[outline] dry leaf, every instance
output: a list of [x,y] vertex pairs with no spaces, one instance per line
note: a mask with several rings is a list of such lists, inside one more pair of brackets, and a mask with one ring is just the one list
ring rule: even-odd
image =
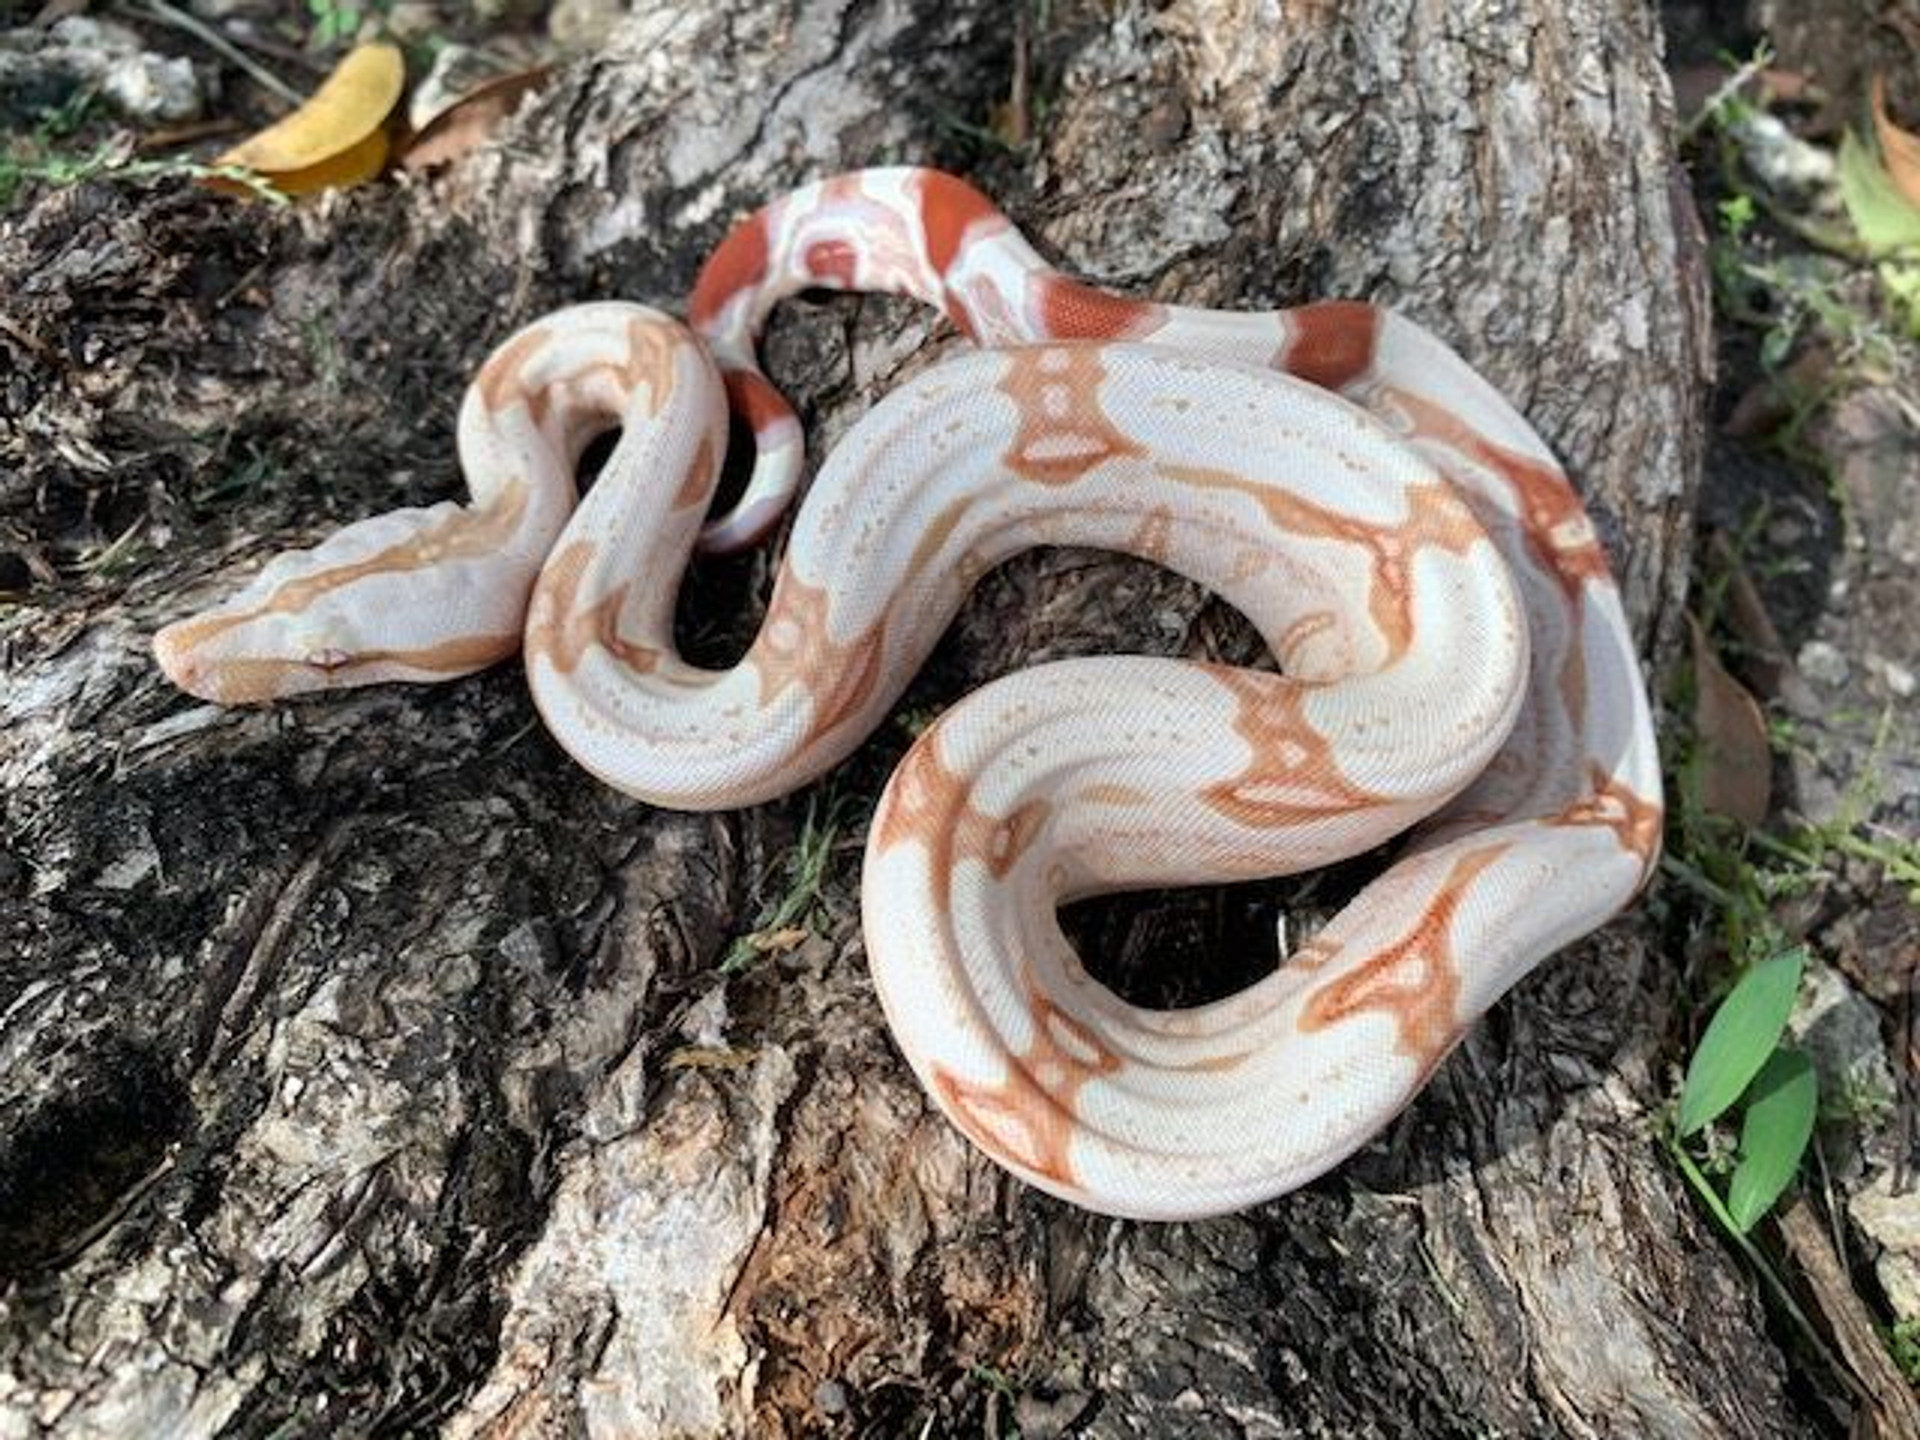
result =
[[1688,617],[1695,684],[1694,729],[1700,748],[1700,800],[1705,809],[1754,828],[1764,823],[1770,804],[1771,760],[1766,721],[1756,700],[1721,664],[1697,621]]
[[515,111],[522,97],[543,85],[551,77],[551,66],[539,66],[513,74],[498,76],[479,85],[433,116],[405,145],[398,162],[408,170],[418,170],[452,161],[478,147]]
[[1834,383],[1834,359],[1832,351],[1817,341],[1805,348],[1785,369],[1763,374],[1739,398],[1720,427],[1723,433],[1736,439],[1768,434],[1813,406]]
[[[405,84],[404,58],[396,45],[374,41],[353,49],[306,102],[292,113],[216,159],[215,164],[249,168],[285,194],[295,195],[359,183],[381,173],[389,150],[386,123],[400,99]],[[220,188],[235,190],[233,183],[214,181]]]
[[1884,167],[1897,188],[1910,204],[1920,206],[1920,136],[1893,123],[1887,109],[1884,75],[1876,75],[1872,83],[1871,96],[1873,118]]
[[1754,581],[1722,534],[1716,533],[1709,538],[1710,555],[1713,563],[1726,573],[1727,624],[1731,633],[1745,649],[1741,671],[1760,695],[1771,699],[1780,695],[1782,681],[1791,664],[1784,645]]

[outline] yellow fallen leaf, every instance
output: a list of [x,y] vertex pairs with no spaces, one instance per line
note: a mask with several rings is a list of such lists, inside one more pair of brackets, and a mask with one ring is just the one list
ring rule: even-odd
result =
[[1872,110],[1876,133],[1885,169],[1895,185],[1910,204],[1920,206],[1920,136],[1895,124],[1887,111],[1885,77],[1877,74],[1873,79],[1871,93]]
[[[353,49],[306,102],[286,117],[217,158],[213,164],[250,169],[288,195],[357,184],[378,174],[386,162],[389,145],[385,125],[402,95],[405,81],[404,57],[395,45],[373,41]],[[230,182],[216,182],[223,188],[233,188]]]

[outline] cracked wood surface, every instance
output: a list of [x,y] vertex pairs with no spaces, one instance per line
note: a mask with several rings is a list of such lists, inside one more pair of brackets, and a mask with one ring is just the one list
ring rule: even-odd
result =
[[[543,737],[515,666],[434,691],[387,689],[270,710],[211,712],[165,689],[144,639],[265,553],[377,508],[455,493],[450,431],[460,386],[496,339],[550,306],[607,294],[674,307],[729,218],[809,175],[917,159],[967,171],[1068,267],[1118,288],[1186,303],[1253,306],[1348,294],[1402,305],[1503,385],[1570,465],[1614,551],[1641,636],[1664,651],[1684,592],[1707,338],[1698,239],[1673,163],[1655,21],[1623,0],[1491,8],[1450,0],[1373,0],[1347,7],[1185,0],[1157,9],[1058,6],[1032,37],[1037,144],[1023,157],[966,138],[1011,90],[1013,12],[983,3],[748,3],[717,10],[640,3],[608,51],[573,67],[495,147],[433,183],[378,187],[280,217],[162,188],[63,191],[0,226],[0,351],[0,547],[61,575],[0,616],[7,667],[0,746],[0,1435],[903,1435],[1018,1423],[1031,1435],[1787,1435],[1805,1430],[1748,1282],[1705,1232],[1648,1138],[1672,979],[1643,916],[1556,960],[1482,1024],[1398,1127],[1324,1182],[1245,1216],[1190,1226],[1125,1226],[1083,1216],[1010,1185],[937,1120],[886,1040],[859,954],[857,839],[908,728],[892,724],[816,795],[732,817],[662,815],[598,788]],[[1152,568],[1064,551],[1012,564],[986,584],[907,703],[911,716],[1032,659],[1120,648],[1240,659],[1247,637],[1203,595]],[[769,369],[803,404],[816,457],[884,390],[955,342],[938,318],[894,303],[792,304],[770,337]],[[1114,983],[1165,995],[1254,973],[1277,906],[1317,893],[1244,886],[1222,895],[1121,901],[1075,921]],[[808,940],[725,974],[718,962],[778,896],[808,806],[838,822]],[[706,566],[682,608],[687,647],[712,659],[738,652],[768,572],[755,560]]]

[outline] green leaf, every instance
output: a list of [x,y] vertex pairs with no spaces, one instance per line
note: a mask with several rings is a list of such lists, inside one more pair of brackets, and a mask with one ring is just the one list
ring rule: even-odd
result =
[[1838,176],[1843,202],[1857,233],[1870,251],[1878,254],[1920,246],[1920,210],[1902,195],[1886,171],[1861,140],[1850,132],[1843,137],[1838,156]]
[[1806,954],[1798,947],[1754,966],[1722,1002],[1705,1031],[1690,1062],[1680,1098],[1679,1129],[1683,1136],[1696,1132],[1724,1112],[1744,1092],[1773,1051],[1793,1006]]
[[1882,261],[1877,268],[1881,281],[1894,305],[1898,318],[1908,334],[1920,339],[1920,265],[1891,261]]
[[1740,1143],[1740,1157],[1729,1186],[1728,1211],[1743,1234],[1769,1210],[1797,1172],[1813,1131],[1817,1106],[1817,1074],[1804,1053],[1785,1049],[1774,1051],[1749,1090]]

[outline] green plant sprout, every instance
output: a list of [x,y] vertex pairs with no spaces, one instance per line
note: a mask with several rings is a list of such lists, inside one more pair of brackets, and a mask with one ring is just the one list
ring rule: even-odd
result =
[[817,906],[842,826],[841,803],[838,797],[824,800],[817,796],[811,802],[787,865],[786,882],[779,896],[762,913],[752,932],[734,940],[719,965],[723,974],[738,974],[757,958],[778,946],[783,934],[806,924]]

